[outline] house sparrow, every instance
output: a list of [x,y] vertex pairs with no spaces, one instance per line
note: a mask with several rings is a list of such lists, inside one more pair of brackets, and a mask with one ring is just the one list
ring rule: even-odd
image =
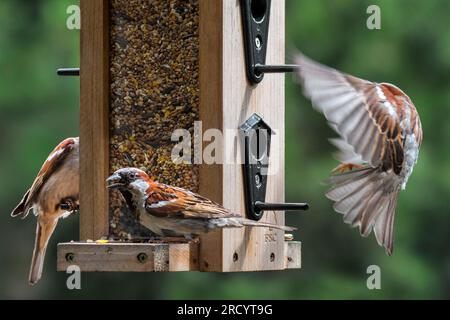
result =
[[38,282],[41,277],[47,245],[60,217],[64,218],[78,210],[79,192],[79,138],[69,138],[60,143],[50,154],[43,165],[31,187],[25,194],[18,206],[12,211],[11,216],[16,217],[26,218],[32,208],[37,218],[37,225],[35,243],[29,277],[30,284],[34,284]]
[[343,214],[345,223],[358,227],[362,236],[368,237],[373,229],[379,245],[384,246],[387,254],[391,255],[393,251],[393,234],[394,218],[399,192],[404,189],[417,161],[422,139],[422,128],[418,113],[410,98],[401,90],[392,84],[370,82],[338,71],[318,63],[299,53],[295,59],[299,67],[298,76],[306,96],[311,99],[315,109],[323,113],[333,129],[339,134],[341,138],[330,140],[339,149],[338,160],[342,163],[333,172],[330,179],[332,187],[325,195],[334,202],[334,209],[339,213]]
[[192,239],[201,234],[220,228],[240,228],[245,226],[264,227],[291,231],[296,230],[293,228],[255,221],[244,218],[239,214],[231,212],[220,205],[206,198],[187,190],[159,183],[151,180],[145,172],[135,168],[125,168],[117,171],[107,179],[108,189],[116,188],[121,192],[131,210],[137,211],[141,224],[156,234],[165,237],[179,237],[183,236],[187,239]]

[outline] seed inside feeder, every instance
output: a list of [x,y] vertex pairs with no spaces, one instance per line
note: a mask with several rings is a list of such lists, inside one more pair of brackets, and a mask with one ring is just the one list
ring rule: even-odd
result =
[[[124,167],[137,167],[147,172],[152,179],[198,192],[198,167],[190,164],[173,164],[171,157],[171,152],[176,143],[171,141],[172,132],[177,129],[186,129],[192,131],[195,121],[199,119],[199,7],[198,0],[154,0],[112,0],[110,8],[110,77],[111,81],[110,102],[110,173]],[[138,224],[134,215],[130,213],[119,193],[112,189],[110,196],[110,234],[111,238],[128,240],[134,237],[149,237],[152,233]]]

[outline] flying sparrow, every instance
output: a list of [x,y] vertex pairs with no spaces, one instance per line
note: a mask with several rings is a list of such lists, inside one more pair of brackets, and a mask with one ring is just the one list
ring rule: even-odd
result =
[[305,93],[317,110],[323,113],[333,129],[340,135],[339,139],[330,140],[340,151],[337,158],[341,163],[332,173],[330,180],[332,187],[325,195],[334,202],[334,210],[344,215],[344,222],[358,228],[362,236],[368,237],[373,229],[379,245],[384,246],[387,254],[391,255],[393,251],[393,234],[394,218],[399,192],[404,189],[417,161],[422,140],[422,128],[418,113],[410,98],[400,88],[388,83],[376,83],[357,78],[320,64],[299,53],[294,60],[299,66],[298,76]]
[[35,242],[29,277],[30,284],[35,284],[41,278],[46,250],[49,239],[54,231],[60,217],[64,218],[78,210],[79,192],[79,138],[69,138],[60,143],[50,154],[43,165],[31,187],[25,194],[19,205],[15,208],[11,214],[12,217],[19,217],[26,218],[32,209],[37,217],[37,225]]
[[138,213],[141,224],[156,234],[165,237],[184,237],[188,239],[192,239],[199,235],[220,228],[240,228],[246,226],[274,228],[292,232],[294,228],[255,221],[244,218],[239,214],[231,212],[220,205],[206,198],[187,190],[152,181],[145,172],[135,168],[125,168],[117,171],[107,179],[108,188],[116,188],[121,192],[131,210]]

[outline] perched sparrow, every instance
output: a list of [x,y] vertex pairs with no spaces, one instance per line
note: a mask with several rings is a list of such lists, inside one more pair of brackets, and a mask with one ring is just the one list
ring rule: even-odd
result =
[[25,194],[22,200],[16,208],[15,208],[10,216],[26,218],[32,208],[37,218],[37,224],[35,244],[33,254],[29,277],[30,284],[35,284],[41,278],[46,248],[49,240],[57,224],[59,218],[66,217],[78,209],[79,193],[79,138],[69,138],[60,143],[50,154],[41,169],[31,187]]
[[145,172],[134,168],[126,168],[117,171],[107,179],[108,188],[118,188],[133,211],[137,210],[141,224],[156,234],[165,237],[176,237],[183,236],[188,239],[218,228],[240,228],[244,226],[265,227],[291,231],[295,229],[293,228],[254,221],[247,219],[236,213],[231,212],[215,202],[187,190],[162,184],[151,180]]
[[331,126],[342,137],[331,141],[339,148],[338,160],[342,163],[333,172],[330,179],[332,187],[325,196],[335,202],[334,209],[344,215],[344,221],[354,227],[359,227],[361,235],[367,237],[373,229],[379,245],[384,246],[387,254],[391,255],[393,251],[393,232],[394,218],[399,191],[404,189],[417,161],[422,139],[422,128],[418,113],[410,98],[402,91],[392,84],[371,82],[348,75],[315,62],[299,53],[296,57],[296,62],[299,66],[298,74],[306,96],[311,99],[314,107],[325,115]]

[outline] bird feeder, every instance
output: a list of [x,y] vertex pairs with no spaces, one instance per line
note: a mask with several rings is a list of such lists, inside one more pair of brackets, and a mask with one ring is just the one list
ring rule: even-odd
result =
[[[284,169],[285,95],[284,74],[272,74],[264,77],[265,72],[285,71],[289,66],[269,67],[265,63],[283,64],[285,53],[285,4],[283,0],[245,0],[241,1],[219,0],[81,0],[81,62],[80,71],[81,87],[80,164],[81,168],[80,209],[80,242],[58,244],[58,270],[63,271],[70,265],[78,265],[82,271],[189,271],[222,272],[276,270],[301,267],[300,242],[287,241],[283,231],[264,228],[225,229],[202,236],[199,243],[173,243],[139,242],[151,234],[137,223],[119,195],[106,190],[105,179],[118,168],[131,166],[143,169],[155,180],[194,191],[252,219],[285,225],[285,213],[281,210],[304,209],[306,205],[284,204]],[[203,137],[202,148],[211,143],[203,134],[209,129],[219,129],[223,134],[223,140],[217,143],[222,158],[235,161],[210,164],[200,161],[195,164],[173,163],[170,153],[176,143],[170,138],[175,129],[185,129],[191,133],[193,140]],[[274,163],[278,165],[275,175],[264,172]],[[60,70],[61,74],[76,74],[77,70]],[[225,134],[228,130],[241,133],[238,137]],[[201,121],[201,130],[194,130],[196,121]],[[257,152],[252,147],[256,131]],[[118,241],[95,241],[99,239],[114,239]],[[250,163],[251,157],[256,154],[256,162]],[[262,140],[260,134],[263,130],[266,134]]]

